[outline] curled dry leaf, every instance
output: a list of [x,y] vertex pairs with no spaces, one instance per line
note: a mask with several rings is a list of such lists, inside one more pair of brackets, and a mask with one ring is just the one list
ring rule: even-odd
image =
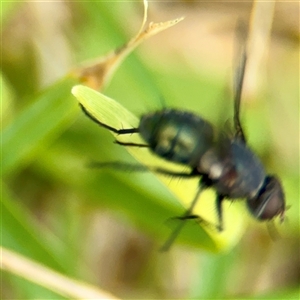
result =
[[147,13],[148,5],[146,0],[144,0],[144,15],[143,19],[142,24],[136,36],[131,39],[131,40],[121,47],[111,52],[105,56],[100,58],[93,62],[76,70],[73,74],[80,80],[80,82],[89,87],[97,90],[101,90],[109,81],[114,72],[119,65],[141,42],[154,35],[168,28],[173,26],[179,22],[183,20],[183,17],[168,21],[164,22],[156,23],[149,23],[148,27],[144,29],[147,18]]

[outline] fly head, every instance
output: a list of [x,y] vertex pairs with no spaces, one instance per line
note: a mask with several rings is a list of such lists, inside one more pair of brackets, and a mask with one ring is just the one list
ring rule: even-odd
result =
[[259,220],[264,221],[270,220],[275,217],[279,216],[281,221],[285,220],[284,219],[284,214],[286,209],[285,204],[285,198],[282,186],[278,178],[274,176],[270,175],[266,177],[264,183],[262,187],[255,197],[247,200],[247,205],[249,210],[254,217]]

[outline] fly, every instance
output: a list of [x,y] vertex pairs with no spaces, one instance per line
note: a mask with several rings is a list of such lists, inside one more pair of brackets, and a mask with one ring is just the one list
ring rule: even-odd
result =
[[[217,227],[219,231],[223,231],[223,219],[222,202],[227,199],[234,201],[241,198],[245,199],[250,213],[254,218],[260,221],[267,221],[279,216],[283,222],[286,207],[284,193],[279,177],[265,172],[262,162],[248,146],[247,141],[240,119],[240,108],[242,91],[247,60],[246,46],[244,48],[237,74],[236,88],[234,98],[234,114],[233,118],[234,134],[229,134],[223,131],[217,132],[209,121],[193,113],[176,109],[164,109],[142,116],[138,127],[134,128],[120,129],[115,128],[101,122],[92,115],[85,107],[81,107],[86,116],[99,125],[119,135],[139,134],[146,143],[129,143],[116,140],[117,144],[128,147],[146,147],[154,154],[168,161],[183,164],[191,168],[189,172],[175,172],[159,167],[149,168],[154,172],[165,175],[188,178],[199,177],[198,189],[188,210],[178,219],[185,220],[195,218],[205,221],[201,217],[193,214],[193,210],[202,191],[207,188],[214,188],[216,192],[215,202],[218,221]],[[168,250],[184,225],[182,221],[161,249]],[[106,163],[95,163],[94,167],[114,167],[121,169],[129,165],[123,162],[108,162]],[[134,171],[147,170],[147,168],[137,165],[130,166]]]

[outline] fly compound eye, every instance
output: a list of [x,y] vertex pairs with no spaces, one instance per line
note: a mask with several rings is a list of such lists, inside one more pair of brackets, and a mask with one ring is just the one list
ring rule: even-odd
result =
[[260,191],[256,197],[247,200],[247,205],[249,210],[256,219],[261,220],[270,220],[277,216],[280,216],[282,222],[283,221],[285,209],[285,202],[283,190],[280,181],[276,177],[272,176],[267,176],[263,185]]

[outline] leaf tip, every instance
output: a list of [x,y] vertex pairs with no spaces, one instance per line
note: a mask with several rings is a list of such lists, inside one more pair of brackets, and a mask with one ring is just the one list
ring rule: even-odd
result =
[[71,92],[76,98],[78,96],[78,92],[80,87],[80,85],[77,85],[73,87],[72,87]]

